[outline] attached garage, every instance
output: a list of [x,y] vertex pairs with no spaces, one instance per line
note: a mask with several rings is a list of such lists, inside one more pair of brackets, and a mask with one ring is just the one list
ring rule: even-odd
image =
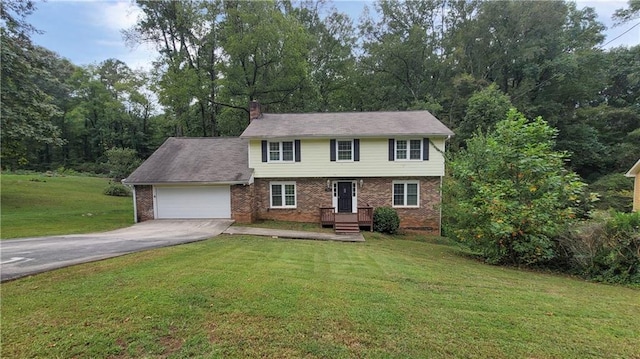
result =
[[213,218],[236,219],[236,214],[232,211],[231,190],[232,186],[239,185],[247,186],[253,183],[253,170],[248,167],[248,141],[237,138],[171,138],[166,140],[154,153],[122,182],[134,189],[134,213],[136,222],[158,219],[206,219]]
[[185,219],[208,218],[231,218],[231,209],[230,186],[226,185],[220,186],[155,186],[155,204],[156,218],[161,219]]

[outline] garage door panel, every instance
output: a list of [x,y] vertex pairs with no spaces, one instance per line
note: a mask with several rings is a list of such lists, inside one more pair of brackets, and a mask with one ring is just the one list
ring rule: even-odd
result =
[[198,187],[194,186],[192,187],[156,187],[156,198],[157,218],[161,219],[215,218],[231,218],[230,201],[230,190],[229,186],[208,186]]

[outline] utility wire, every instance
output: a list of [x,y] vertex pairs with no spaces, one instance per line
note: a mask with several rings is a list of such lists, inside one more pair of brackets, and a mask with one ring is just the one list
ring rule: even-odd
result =
[[[513,98],[514,100],[519,98],[545,85],[546,85],[552,80],[562,75],[561,73],[556,73],[548,79],[542,82],[536,86],[525,92]],[[595,47],[602,50],[604,47],[621,37],[636,27],[640,25],[640,21],[619,35],[602,45]]]

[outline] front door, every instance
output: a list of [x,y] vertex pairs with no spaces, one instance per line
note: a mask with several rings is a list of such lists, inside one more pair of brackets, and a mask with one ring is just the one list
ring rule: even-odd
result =
[[352,182],[338,182],[337,186],[338,194],[338,213],[352,213]]

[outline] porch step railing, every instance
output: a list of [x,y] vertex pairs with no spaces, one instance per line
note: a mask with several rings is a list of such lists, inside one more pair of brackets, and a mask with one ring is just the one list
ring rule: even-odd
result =
[[332,226],[337,232],[347,229],[351,232],[355,229],[358,232],[360,227],[367,227],[371,232],[373,229],[373,207],[358,207],[357,213],[353,214],[346,213],[348,214],[335,213],[335,208],[331,207],[322,207],[320,210],[320,220],[322,226]]

